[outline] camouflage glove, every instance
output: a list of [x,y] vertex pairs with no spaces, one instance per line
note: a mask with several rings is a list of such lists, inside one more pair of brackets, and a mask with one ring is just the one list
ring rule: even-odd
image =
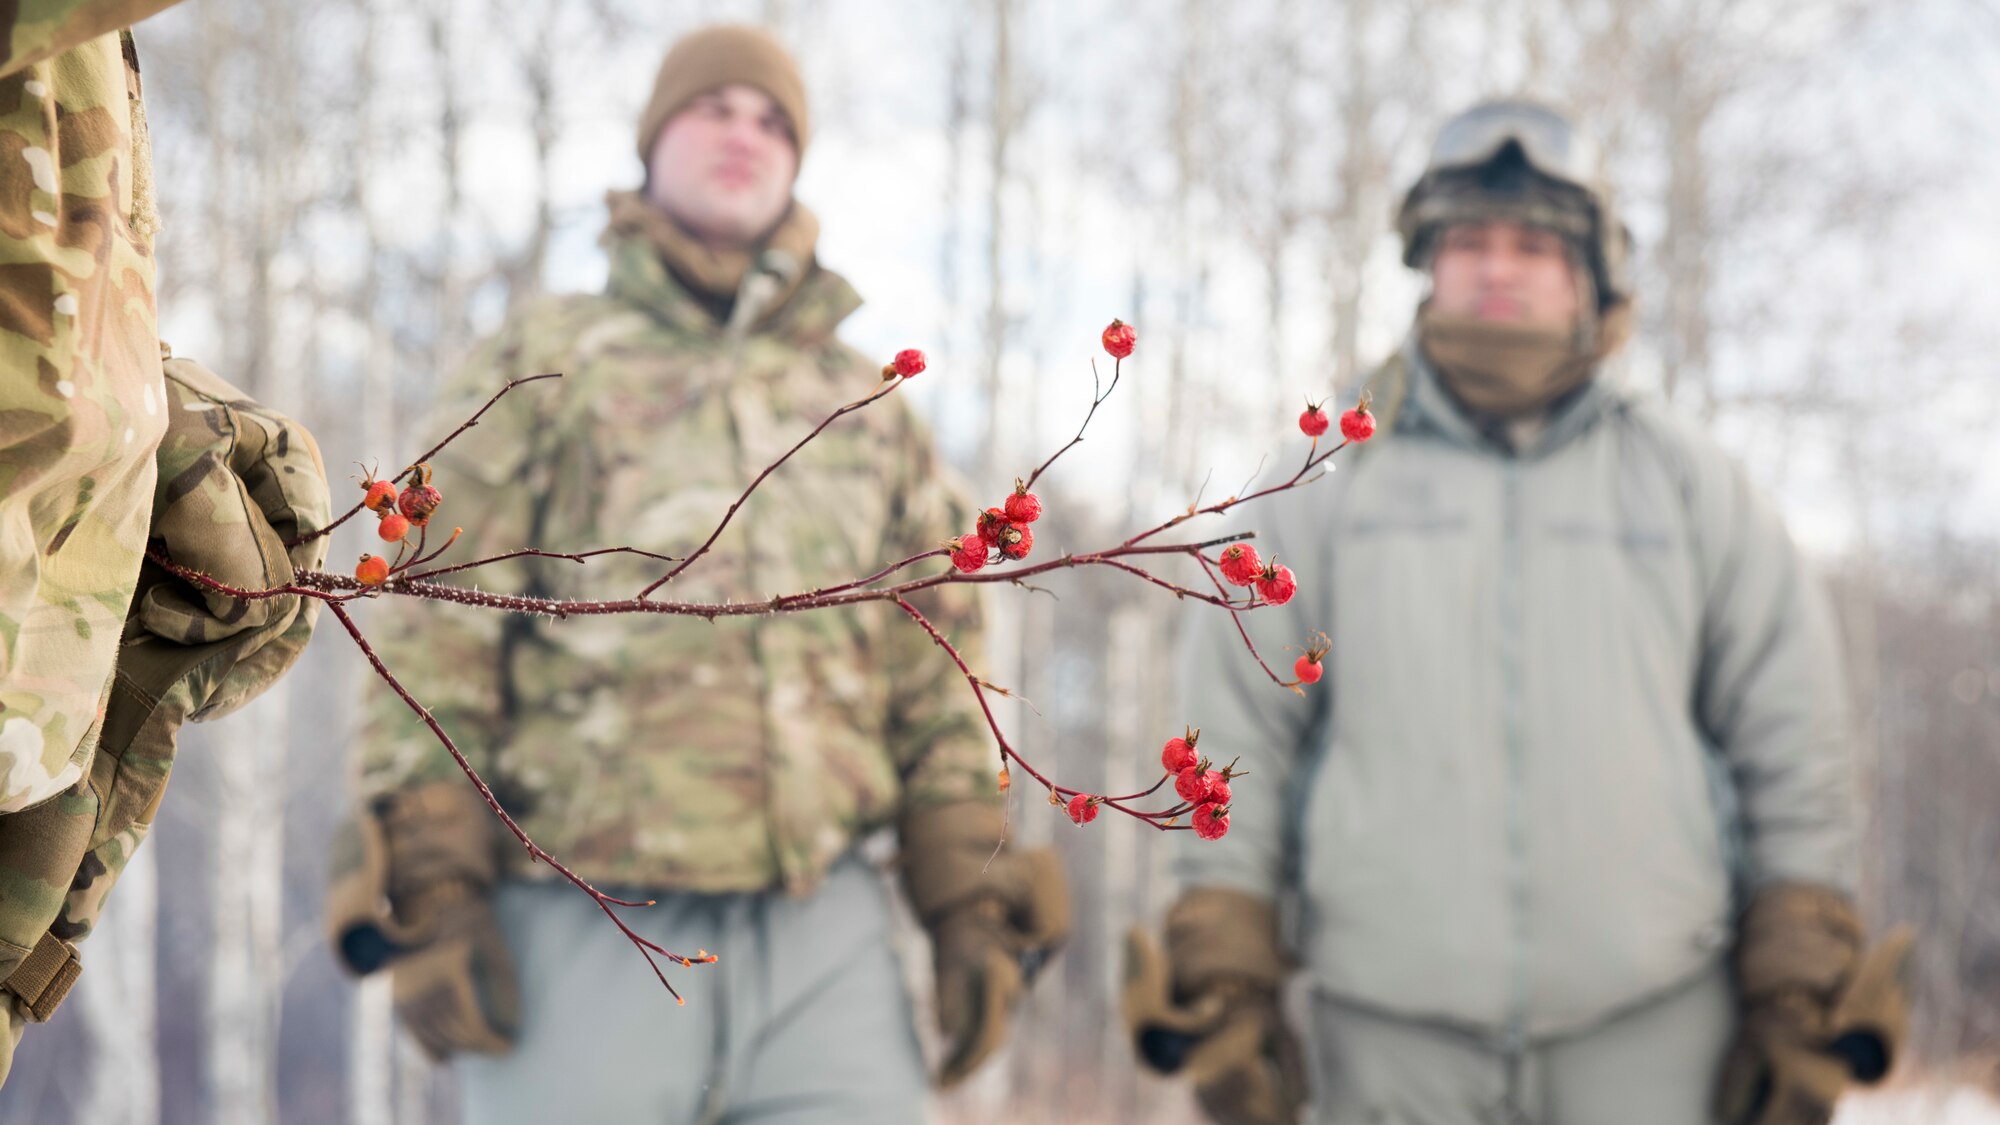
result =
[[[80,970],[72,944],[87,937],[113,884],[146,833],[162,798],[182,723],[227,715],[255,697],[292,666],[310,638],[319,603],[290,596],[248,602],[198,589],[147,560],[142,568],[127,618],[90,774],[75,787],[31,812],[0,817],[0,865],[11,887],[0,904],[0,971],[32,1020],[46,1020]],[[270,588],[291,581],[295,568],[315,567],[324,559],[325,539],[287,549],[286,540],[327,525],[331,511],[323,467],[311,434],[192,362],[171,358],[164,363],[166,430],[156,454],[158,474],[147,538],[175,561],[240,589]],[[14,977],[17,966],[39,985],[29,997]]]
[[1223,1125],[1291,1125],[1306,1102],[1305,1069],[1299,1043],[1281,1015],[1280,989],[1289,967],[1277,944],[1275,906],[1261,898],[1218,888],[1196,888],[1186,893],[1169,912],[1165,955],[1143,930],[1128,933],[1121,1010],[1136,1051],[1148,1067],[1162,1074],[1186,1074],[1209,1118]]
[[1735,960],[1742,1010],[1737,1040],[1725,1062],[1717,1096],[1717,1113],[1729,1125],[1822,1125],[1831,1120],[1834,1104],[1849,1085],[1873,1085],[1889,1073],[1907,1030],[1908,1004],[1902,973],[1915,934],[1904,926],[1872,949],[1863,951],[1863,926],[1846,896],[1825,887],[1783,883],[1760,892],[1744,915]]
[[1013,1007],[1035,975],[1060,946],[1070,927],[1067,880],[1053,850],[994,852],[1004,830],[1000,808],[982,801],[906,811],[900,828],[904,885],[913,909],[932,937],[939,1025],[950,1042],[937,1082],[948,1089],[972,1073],[1004,1040]]
[[499,865],[492,813],[469,784],[452,779],[378,797],[336,838],[326,910],[329,939],[341,964],[359,976],[389,966],[397,1016],[432,1059],[441,1061],[457,1051],[502,1054],[512,1045],[519,1018],[518,980],[489,900]]

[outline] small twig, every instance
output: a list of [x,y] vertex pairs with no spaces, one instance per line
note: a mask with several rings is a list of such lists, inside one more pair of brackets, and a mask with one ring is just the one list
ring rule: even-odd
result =
[[1024,695],[1014,691],[981,679],[980,684],[984,689],[1005,698],[1011,698],[1026,706],[1039,717],[1043,714],[1036,705]]
[[[1240,619],[1239,610],[1233,603],[1229,607],[1232,622],[1236,627],[1249,652],[1258,664],[1273,681],[1281,686],[1289,686],[1268,665],[1261,656]],[[1207,558],[1200,559],[1202,568],[1222,595],[1227,598],[1229,592]]]
[[1240,496],[1250,489],[1261,476],[1265,465],[1268,461],[1268,453],[1260,455],[1260,459],[1255,469],[1234,494]]
[[1031,489],[1040,476],[1061,456],[1083,440],[1084,433],[1096,411],[1116,388],[1122,369],[1122,360],[1114,359],[1114,374],[1109,386],[1104,388],[1101,393],[1096,391],[1098,380],[1095,358],[1092,363],[1094,395],[1092,403],[1078,432],[1069,442],[1054,453],[1027,478],[1024,487]]
[[741,507],[762,482],[835,421],[884,397],[906,381],[899,377],[884,381],[882,386],[863,398],[839,408],[759,474],[730,506],[708,539],[694,552],[671,571],[642,590],[638,596],[642,600],[687,569],[708,552]]
[[[923,629],[934,643],[950,657],[972,689],[1001,753],[1003,770],[1017,763],[1030,777],[1052,793],[1064,793],[1074,796],[1083,791],[1057,785],[1026,761],[1009,743],[987,701],[982,680],[974,674],[957,651],[924,614],[904,598],[896,596],[894,602]],[[1155,822],[1165,814],[1149,813],[1127,807],[1122,798],[1103,798],[1103,804],[1158,827],[1165,827]]]
[[670,951],[636,933],[619,916],[613,907],[641,907],[653,905],[653,901],[623,900],[600,891],[536,844],[499,802],[491,789],[428,708],[419,703],[390,671],[342,605],[335,602],[328,607],[366,657],[375,672],[433,732],[493,812],[535,861],[545,863],[592,898],[601,910],[639,950],[656,976],[680,1004],[685,1002],[653,957],[655,952],[685,967],[716,960],[705,952],[693,958]]
[[[400,480],[415,470],[417,465],[427,462],[459,436],[476,425],[481,417],[501,398],[518,386],[542,380],[561,378],[561,373],[546,373],[512,380],[502,387],[464,423],[390,479]],[[321,529],[297,537],[286,542],[286,547],[291,548],[327,535],[365,509],[365,503],[358,502],[344,514]]]
[[1173,775],[1164,773],[1160,780],[1156,781],[1152,786],[1145,790],[1114,799],[1124,801],[1139,800],[1149,796],[1156,792],[1169,781],[1173,779]]
[[195,585],[244,601],[254,601],[313,592],[292,584],[256,590],[240,589],[228,586],[206,574],[177,564],[156,547],[149,544],[145,551],[148,559],[175,575]]
[[834,594],[869,585],[895,572],[925,559],[950,556],[951,550],[941,547],[909,557],[893,564],[867,577],[837,586],[814,590],[802,595],[787,595],[773,600],[773,605],[777,607],[800,598]]
[[418,557],[411,560],[406,569],[410,569],[427,564],[439,557],[453,546],[461,536],[463,531],[462,527],[454,527],[453,532],[446,542],[435,551],[427,555],[423,551],[421,541],[418,548]]
[[1302,468],[1292,478],[1254,493],[1235,496],[1213,505],[1177,516],[1159,525],[1131,537],[1123,545],[1128,546],[1141,542],[1195,516],[1222,513],[1242,504],[1316,481],[1318,477],[1304,481],[1306,473],[1326,462],[1351,443],[1344,441],[1337,446],[1316,457],[1310,457]]
[[575,562],[581,564],[593,557],[610,554],[630,554],[662,562],[677,562],[682,560],[675,557],[630,547],[611,547],[571,553],[555,552],[531,548],[520,549],[443,568],[405,575],[406,580],[413,581],[434,578],[522,557],[536,557]]

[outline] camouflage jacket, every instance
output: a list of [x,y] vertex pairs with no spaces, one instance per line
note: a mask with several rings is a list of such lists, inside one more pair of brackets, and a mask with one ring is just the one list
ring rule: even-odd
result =
[[0,32],[0,223],[0,397],[0,814],[17,812],[61,792],[87,773],[125,614],[137,577],[154,485],[154,452],[166,424],[152,287],[152,209],[136,56],[116,29],[167,4],[158,3],[45,3],[8,7]]
[[0,1015],[0,1081],[22,1021],[47,1019],[78,971],[75,950],[158,809],[181,722],[228,713],[260,692],[292,664],[310,636],[317,604],[289,598],[248,601],[201,593],[142,558],[149,538],[179,562],[245,589],[280,585],[324,556],[324,539],[287,548],[287,541],[328,521],[325,473],[309,434],[185,359],[162,362],[151,292],[150,232],[153,222],[136,60],[128,37],[104,33],[165,3],[35,5],[0,36],[11,52],[0,68],[0,275],[0,344],[9,373],[0,386],[0,742]]
[[[995,756],[968,688],[950,660],[890,603],[772,617],[606,616],[555,621],[397,598],[377,606],[371,627],[387,664],[440,719],[537,842],[600,885],[695,890],[808,889],[861,832],[892,822],[907,805],[997,797]],[[565,378],[517,389],[436,461],[442,521],[466,528],[457,557],[478,557],[527,546],[566,551],[618,545],[684,557],[705,539],[748,482],[835,409],[874,390],[881,370],[835,340],[836,326],[860,301],[839,276],[814,266],[797,291],[751,332],[721,328],[642,241],[615,238],[607,293],[549,299],[523,311],[478,352],[442,399],[431,429],[446,434],[512,377],[561,371]],[[760,600],[860,578],[971,527],[971,509],[949,483],[923,428],[894,394],[835,423],[759,487],[705,557],[653,598],[703,602]],[[667,563],[620,554],[578,563],[529,558],[469,573],[481,588],[567,597],[629,598],[668,569]],[[458,775],[439,743],[392,692],[376,691],[365,752],[364,787],[372,792]],[[960,587],[918,603],[977,669],[978,596]],[[938,572],[939,559],[909,569],[906,577]]]

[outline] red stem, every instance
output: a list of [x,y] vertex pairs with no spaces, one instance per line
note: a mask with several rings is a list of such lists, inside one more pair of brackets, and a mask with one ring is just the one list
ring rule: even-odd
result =
[[951,550],[942,547],[909,557],[862,579],[832,587],[811,591],[803,595],[793,595],[775,599],[775,603],[788,603],[799,598],[830,595],[869,585],[896,571],[928,558],[950,556]]
[[1202,508],[1196,508],[1178,515],[1155,527],[1135,535],[1124,542],[1123,546],[1131,546],[1183,522],[1201,515],[1223,513],[1235,506],[1296,487],[1301,484],[1307,472],[1326,462],[1350,443],[1344,441],[1337,446],[1317,456],[1310,455],[1298,473],[1288,480],[1248,495],[1230,497],[1214,505]]
[[1077,434],[1069,442],[1054,453],[1028,477],[1023,487],[1031,489],[1040,476],[1061,456],[1083,440],[1084,434],[1096,411],[1115,389],[1122,371],[1122,360],[1114,356],[1114,376],[1109,386],[1098,392],[1097,387],[1099,381],[1095,359],[1091,361],[1094,393],[1093,401]]
[[684,1002],[653,957],[656,952],[685,967],[704,962],[667,950],[637,934],[617,914],[614,907],[640,907],[652,905],[651,901],[633,901],[616,898],[600,891],[536,844],[500,804],[488,785],[430,711],[413,697],[387,667],[354,622],[343,604],[333,603],[328,607],[363,653],[376,673],[429,728],[444,746],[493,812],[536,861],[546,863],[572,884],[585,892],[639,950],[660,981],[678,1001]]
[[[1017,764],[1037,782],[1050,791],[1073,796],[1083,791],[1057,785],[1037,770],[1010,745],[987,701],[982,684],[953,646],[917,608],[900,596],[895,596],[894,603],[911,617],[952,660],[971,687],[1001,752],[1003,769],[1011,763]],[[1148,813],[1127,807],[1124,802],[1133,798],[1107,798],[1103,798],[1103,804],[1160,828],[1168,827],[1153,822],[1170,814],[1164,813]]]
[[[1252,657],[1273,681],[1281,686],[1289,686],[1267,665],[1241,622],[1238,609],[1232,605],[1230,608],[1231,618]],[[1208,560],[1204,556],[1200,561],[1204,571],[1222,594],[1228,596],[1226,588]]]

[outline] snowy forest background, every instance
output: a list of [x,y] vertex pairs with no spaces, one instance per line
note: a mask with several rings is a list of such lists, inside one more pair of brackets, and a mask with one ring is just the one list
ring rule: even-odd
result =
[[[870,299],[846,335],[871,355],[923,346],[933,372],[909,387],[956,466],[990,495],[1069,437],[1087,404],[1096,331],[1115,314],[1139,326],[1141,348],[1090,437],[1040,489],[1052,510],[1043,541],[1087,546],[1183,507],[1209,472],[1233,484],[1287,436],[1302,397],[1348,391],[1404,332],[1420,283],[1399,266],[1389,216],[1442,116],[1483,95],[1527,92],[1576,111],[1599,136],[1639,245],[1641,330],[1626,363],[1715,431],[1781,501],[1795,532],[1836,583],[1869,782],[1868,910],[1922,926],[1916,1047],[1924,1077],[2000,1084],[2000,378],[2000,284],[1989,262],[2000,246],[2000,5],[1987,0],[785,0],[661,3],[618,0],[190,1],[138,28],[166,231],[159,242],[161,323],[172,344],[308,424],[339,483],[357,462],[398,462],[436,437],[416,426],[437,383],[515,301],[601,283],[602,192],[638,182],[630,135],[662,51],[679,31],[719,18],[766,22],[799,47],[817,118],[798,193],[825,225],[819,255]],[[393,1030],[385,987],[342,979],[319,936],[325,845],[342,808],[359,699],[380,687],[336,629],[248,713],[187,734],[162,816],[86,950],[87,973],[56,1021],[30,1031],[0,1102],[0,1119],[41,1125],[292,1122],[402,1125],[452,1119],[453,1086]],[[1164,840],[1117,816],[1078,834],[1030,802],[1014,818],[1021,839],[1063,847],[1078,891],[1078,927],[1063,959],[1039,983],[1009,1053],[940,1107],[956,1121],[1191,1121],[1184,1093],[1136,1074],[1116,1022],[1117,938],[1171,897]],[[994,671],[1041,707],[1004,716],[1026,751],[1075,783],[1129,790],[1170,727],[1173,603],[1144,584],[1072,574],[1051,598],[1004,593]],[[915,983],[925,979],[920,937],[908,933]],[[331,557],[352,558],[362,541],[344,531]]]

